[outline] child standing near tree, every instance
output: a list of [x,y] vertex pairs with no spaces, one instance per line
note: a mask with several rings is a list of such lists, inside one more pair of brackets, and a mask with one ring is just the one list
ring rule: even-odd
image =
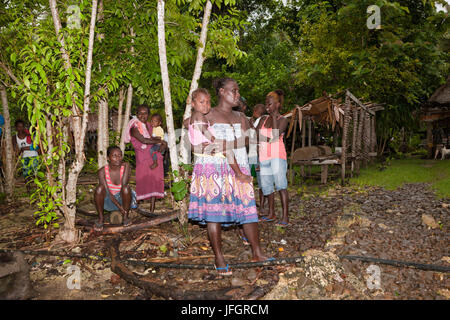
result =
[[25,127],[25,122],[19,119],[15,123],[15,128],[17,132],[13,139],[13,148],[17,155],[21,155],[22,171],[23,176],[25,179],[27,191],[30,192],[30,187],[29,183],[32,179],[32,176],[36,174],[37,172],[39,162],[38,161],[38,146],[33,145],[30,133]]

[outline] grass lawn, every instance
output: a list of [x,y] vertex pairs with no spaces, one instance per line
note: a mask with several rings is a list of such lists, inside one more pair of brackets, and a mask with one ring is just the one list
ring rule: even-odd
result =
[[435,160],[413,159],[404,159],[400,160],[391,160],[389,166],[383,170],[380,170],[380,165],[374,164],[365,169],[362,169],[358,177],[350,179],[351,183],[362,185],[380,186],[390,190],[396,189],[406,183],[430,183],[432,188],[436,191],[437,195],[442,198],[450,198],[450,160]]

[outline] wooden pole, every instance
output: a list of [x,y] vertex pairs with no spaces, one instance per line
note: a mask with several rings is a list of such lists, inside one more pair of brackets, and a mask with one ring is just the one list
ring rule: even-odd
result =
[[372,129],[371,138],[371,152],[376,152],[377,148],[377,144],[376,129],[376,116],[372,116],[371,119],[371,131]]
[[296,133],[297,127],[297,119],[295,119],[294,124],[294,130],[293,134],[291,150],[290,159],[290,166],[289,171],[290,183],[292,186],[293,182],[293,167],[292,169],[293,163],[292,164],[293,158],[293,154],[295,150]]
[[[301,146],[303,149],[306,145],[305,146],[306,140],[306,119],[307,118],[303,117],[302,122],[302,142]],[[305,167],[303,164],[301,167],[301,174],[302,178],[305,177]]]
[[352,154],[351,169],[351,177],[353,177],[353,173],[355,168],[356,146],[357,137],[358,119],[358,109],[356,105],[353,105],[353,115],[352,119],[353,123],[352,142],[351,150]]
[[356,143],[356,154],[355,167],[357,175],[359,175],[360,164],[361,160],[362,148],[362,139],[363,133],[364,119],[365,115],[364,113],[364,109],[361,108],[358,120],[358,125]]
[[433,123],[431,122],[427,122],[427,139],[426,137],[427,143],[428,159],[434,158],[433,157],[433,136],[432,130],[433,128]]
[[342,139],[342,144],[341,165],[341,175],[342,185],[346,184],[345,183],[346,158],[347,140],[348,129],[349,123],[350,101],[350,100],[347,94],[346,97],[345,103],[344,118],[343,130]]

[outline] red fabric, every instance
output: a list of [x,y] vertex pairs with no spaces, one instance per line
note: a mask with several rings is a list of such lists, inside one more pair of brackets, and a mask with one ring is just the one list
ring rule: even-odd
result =
[[28,144],[32,144],[32,141],[30,133],[28,129],[24,129],[24,132],[27,134],[26,141]]
[[[163,158],[160,152],[156,152],[158,165],[155,169],[150,169],[150,166],[153,162],[150,152],[151,145],[147,145],[148,148],[142,149],[142,143],[138,141],[135,137],[131,136],[131,142],[135,150],[136,162],[136,188],[137,200],[144,200],[153,197],[160,198],[164,198],[164,177]],[[149,123],[146,123],[146,124],[150,137],[152,133],[152,128]]]

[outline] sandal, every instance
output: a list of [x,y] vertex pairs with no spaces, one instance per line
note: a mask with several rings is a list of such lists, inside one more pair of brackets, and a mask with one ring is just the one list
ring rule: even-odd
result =
[[280,221],[276,223],[275,226],[285,228],[283,227],[288,227],[290,224],[286,222],[284,222]]
[[99,232],[103,230],[103,223],[97,221],[96,223],[95,221],[94,227],[94,231],[95,231]]
[[123,221],[123,226],[126,227],[131,225],[132,224],[132,220],[129,218],[125,219]]
[[[214,266],[219,275],[226,276],[230,276],[232,275],[232,271],[230,269],[228,264],[227,263],[226,267],[217,267],[215,264]],[[220,270],[225,270],[225,272],[220,272]]]
[[274,219],[272,219],[265,216],[264,215],[261,219],[262,221],[267,222],[272,222],[276,220]]
[[250,243],[246,237],[244,236],[239,236],[243,243],[243,244],[247,246],[251,244]]

